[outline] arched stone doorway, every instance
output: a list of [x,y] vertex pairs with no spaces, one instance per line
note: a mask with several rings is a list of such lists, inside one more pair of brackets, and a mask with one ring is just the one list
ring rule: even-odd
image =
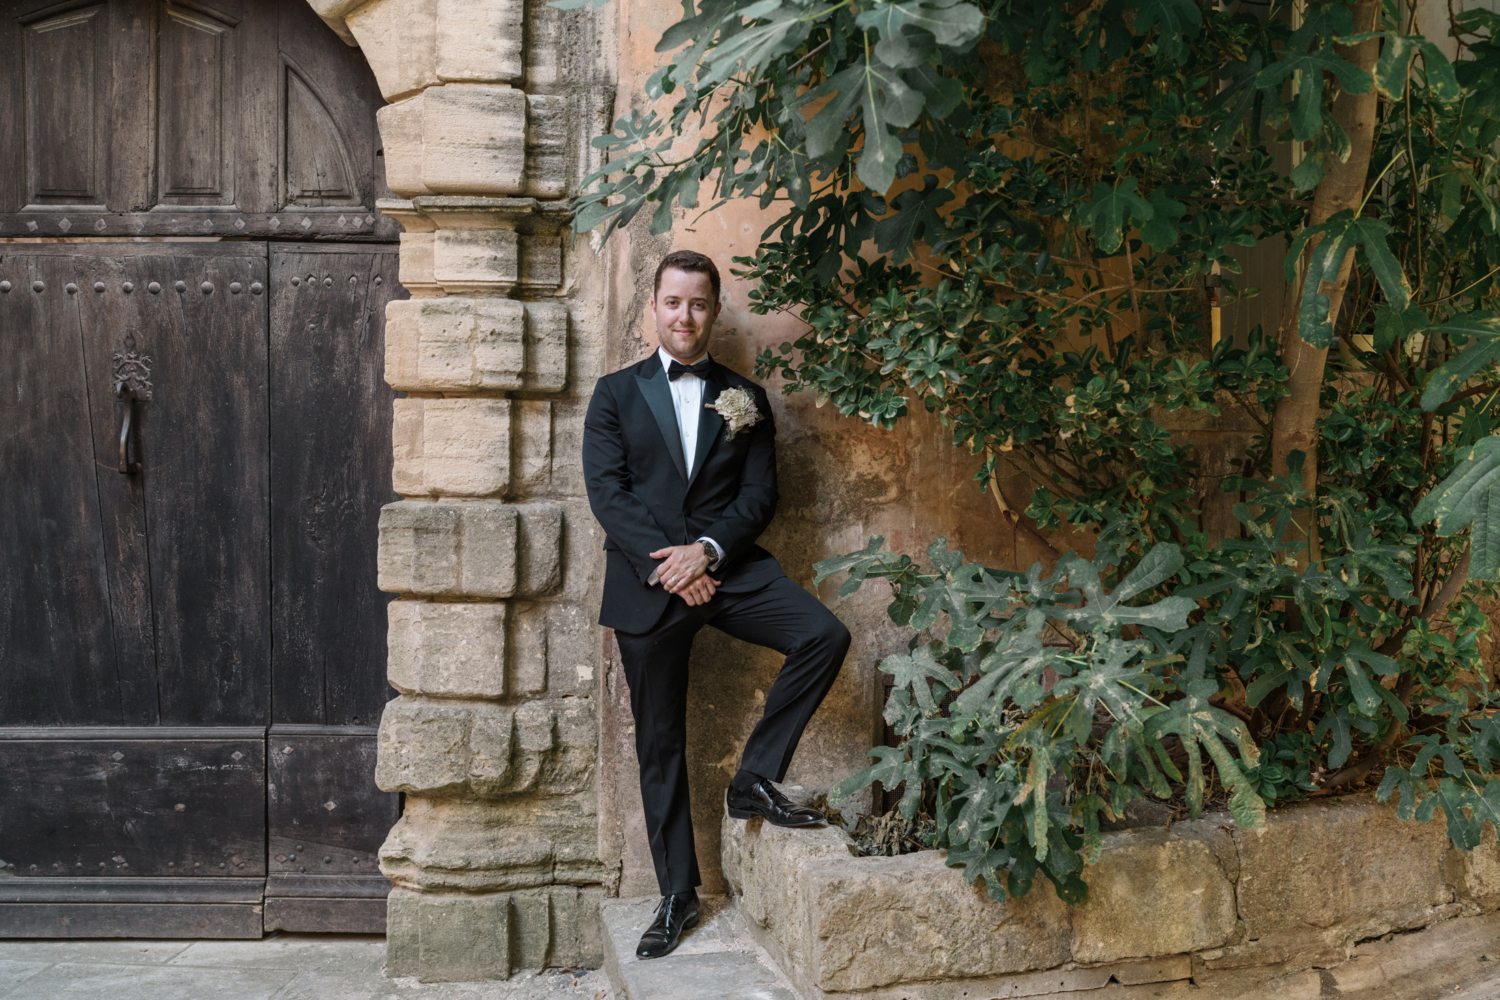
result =
[[109,0],[101,3],[10,0],[0,13],[0,357],[0,557],[8,564],[0,595],[0,936],[259,936],[264,929],[367,931],[384,929],[386,883],[375,853],[397,816],[397,797],[373,787],[376,727],[389,690],[385,683],[387,598],[377,590],[374,540],[380,506],[390,501],[392,393],[383,380],[385,304],[399,296],[394,224],[375,207],[387,190],[374,114],[383,101],[370,68],[299,0]]

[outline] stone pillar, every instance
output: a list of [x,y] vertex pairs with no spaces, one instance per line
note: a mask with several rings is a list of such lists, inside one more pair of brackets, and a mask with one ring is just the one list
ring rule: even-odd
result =
[[598,816],[600,636],[596,621],[602,542],[584,498],[578,447],[586,397],[604,357],[605,269],[586,244],[570,242],[566,200],[592,165],[591,137],[607,130],[613,95],[596,50],[598,11],[560,12],[534,0],[310,0],[327,22],[363,50],[389,103],[378,115],[388,185],[395,195],[378,206],[402,224],[400,278],[413,297],[388,306],[386,379],[398,393],[394,421],[394,489],[405,498],[383,509],[379,534],[379,586],[400,596],[389,607],[389,681],[401,694],[387,706],[380,726],[377,784],[406,794],[404,814],[381,849],[382,871],[395,883],[388,911],[388,974],[437,981],[504,979],[515,969],[602,964],[598,905],[618,884],[618,863],[601,858]]

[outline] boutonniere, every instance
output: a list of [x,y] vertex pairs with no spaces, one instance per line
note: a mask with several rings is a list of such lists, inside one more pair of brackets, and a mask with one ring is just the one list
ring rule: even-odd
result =
[[725,421],[727,426],[726,439],[734,437],[738,433],[758,423],[763,417],[758,409],[753,394],[742,388],[733,388],[722,391],[716,398],[714,402],[705,404],[705,408],[715,410]]

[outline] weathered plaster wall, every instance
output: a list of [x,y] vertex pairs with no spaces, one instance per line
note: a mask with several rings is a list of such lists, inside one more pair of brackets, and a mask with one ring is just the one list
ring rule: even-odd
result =
[[[1042,553],[1001,518],[993,498],[971,481],[980,461],[951,447],[951,433],[923,413],[891,432],[878,431],[827,408],[817,409],[810,395],[782,396],[780,379],[767,380],[778,430],[779,512],[762,541],[792,578],[811,589],[815,561],[862,547],[871,535],[885,535],[888,546],[917,554],[936,536],[993,565],[1028,565]],[[607,366],[626,367],[656,348],[654,326],[646,310],[656,263],[671,249],[694,249],[713,257],[726,283],[712,352],[719,361],[752,378],[756,354],[797,337],[804,326],[793,316],[756,316],[748,310],[750,285],[731,276],[732,257],[753,255],[769,217],[752,202],[737,202],[696,218],[681,218],[671,233],[653,237],[646,229],[646,211],[605,249],[614,263]],[[723,791],[738,765],[738,754],[781,663],[779,655],[731,640],[709,628],[696,641],[690,694],[689,737],[698,854],[708,892],[725,890],[717,864]],[[837,599],[837,582],[830,581],[818,592],[852,631],[855,640],[842,675],[807,732],[786,781],[816,793],[864,764],[864,752],[879,736],[880,687],[877,663],[904,646],[905,640],[886,620],[887,590],[874,583],[847,599]],[[621,895],[656,892],[642,827],[626,684],[616,661],[610,660],[605,697],[604,744],[623,856]],[[620,24],[617,118],[646,105],[643,84],[661,63],[654,48],[663,30],[681,15],[677,0],[618,0]]]

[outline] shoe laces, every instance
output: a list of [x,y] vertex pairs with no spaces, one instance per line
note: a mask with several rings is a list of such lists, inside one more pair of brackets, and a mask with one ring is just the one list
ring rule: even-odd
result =
[[[656,915],[659,915],[666,911],[673,909],[673,905],[678,899],[678,894],[662,896],[655,911]],[[689,900],[685,898],[681,901],[681,905],[686,905]]]
[[764,780],[760,782],[760,786],[775,805],[783,809],[789,809],[794,806],[781,790],[776,787],[768,780]]

